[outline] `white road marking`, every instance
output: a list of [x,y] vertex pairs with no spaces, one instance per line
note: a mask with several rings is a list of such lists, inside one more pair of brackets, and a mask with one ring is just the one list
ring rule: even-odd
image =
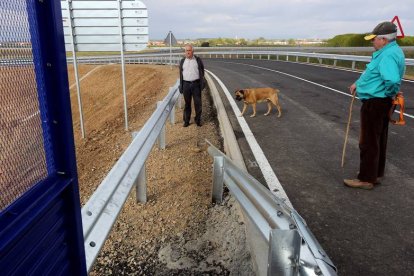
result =
[[[276,60],[279,62],[293,63],[310,66],[319,67],[335,70],[345,71],[350,72],[362,74],[363,70],[356,70],[340,67],[334,67],[329,65],[314,63],[301,62],[280,60]],[[414,80],[407,79],[403,78],[402,80],[406,82],[409,82],[414,83]]]
[[[99,65],[101,66],[98,66],[94,68],[81,78],[80,78],[79,82],[86,78],[88,76],[93,72],[104,65]],[[31,119],[40,114],[40,112],[38,111],[36,112],[22,120],[22,122],[25,122]],[[71,89],[76,85],[76,81],[74,84],[70,85],[69,89]]]
[[[319,86],[324,88],[349,97],[352,97],[352,95],[348,93],[323,85],[303,78],[293,75],[283,72],[271,69],[264,67],[248,64],[243,63],[231,62],[225,62],[223,63],[228,63],[242,65],[249,66],[269,71],[288,76],[293,78],[298,79],[302,81],[310,83],[314,85]],[[403,113],[404,116],[414,119],[414,115]],[[400,113],[399,111],[395,110],[396,113]],[[356,99],[359,99],[357,96]]]
[[[80,82],[87,77],[96,70],[101,67],[105,65],[101,65],[99,66],[98,66],[94,68],[91,70],[81,78],[79,79],[79,83]],[[72,89],[76,84],[76,80],[74,84],[70,85],[69,89]]]
[[40,114],[40,111],[38,111],[36,112],[31,115],[27,117],[22,120],[22,123],[26,122]]
[[285,199],[285,203],[292,207],[292,204],[277,177],[275,173],[271,167],[264,153],[256,140],[245,119],[239,116],[241,113],[236,103],[231,94],[226,87],[222,81],[214,74],[210,70],[205,70],[213,76],[220,85],[226,96],[234,112],[249,145],[262,173],[271,192],[280,198]]

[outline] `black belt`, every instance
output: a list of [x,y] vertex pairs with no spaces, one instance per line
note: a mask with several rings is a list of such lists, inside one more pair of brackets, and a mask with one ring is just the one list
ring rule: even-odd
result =
[[368,100],[373,101],[383,101],[388,102],[386,101],[391,101],[394,99],[391,97],[387,97],[383,98],[378,98],[362,99],[361,102],[364,103],[368,101]]
[[185,81],[184,79],[184,82],[191,84],[197,83],[201,80],[198,79],[197,80],[191,81]]

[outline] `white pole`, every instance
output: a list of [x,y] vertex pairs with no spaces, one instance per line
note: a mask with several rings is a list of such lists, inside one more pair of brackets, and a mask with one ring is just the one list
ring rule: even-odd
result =
[[122,0],[118,0],[118,10],[119,24],[120,36],[121,56],[122,76],[123,90],[124,104],[125,124],[125,130],[128,131],[128,123],[127,104],[126,83],[125,78],[125,69],[124,54],[123,39],[123,35],[122,14],[122,10],[121,6]]
[[172,33],[173,32],[169,31],[169,36],[170,52],[170,68],[172,71]]
[[74,41],[73,24],[72,19],[73,21],[72,10],[72,1],[67,0],[69,11],[70,20],[69,21],[69,27],[72,45],[72,50],[73,64],[75,76],[76,85],[77,89],[77,95],[79,110],[81,133],[82,138],[85,138],[85,132],[83,120],[82,100],[81,97],[80,86],[77,67],[77,59],[75,46]]

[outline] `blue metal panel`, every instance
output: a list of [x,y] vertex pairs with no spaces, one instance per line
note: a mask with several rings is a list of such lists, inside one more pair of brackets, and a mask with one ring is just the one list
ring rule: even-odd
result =
[[1,0],[11,2],[26,2],[38,94],[40,115],[42,123],[43,139],[47,168],[47,176],[2,210],[0,208],[0,275],[7,275],[86,275],[85,255],[84,253],[75,155],[68,84],[60,1],[16,0]]

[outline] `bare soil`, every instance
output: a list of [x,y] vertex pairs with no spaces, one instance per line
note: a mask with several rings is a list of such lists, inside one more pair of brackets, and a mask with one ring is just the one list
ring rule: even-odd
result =
[[0,66],[0,108],[1,112],[0,117],[0,211],[5,208],[28,190],[39,181],[47,176],[47,169],[45,153],[45,148],[42,133],[42,127],[39,109],[38,96],[33,67],[29,66]]
[[[132,192],[92,270],[90,275],[249,275],[253,274],[245,238],[244,222],[231,198],[227,197],[223,203],[214,207],[211,203],[212,159],[205,150],[204,138],[221,148],[221,142],[216,117],[208,91],[203,91],[203,104],[202,127],[198,127],[193,123],[187,128],[182,128],[182,111],[177,109],[175,125],[167,124],[166,131],[167,149],[160,150],[155,146],[146,164],[148,201],[145,205],[136,203],[135,193]],[[80,77],[87,75],[81,82],[81,89],[86,138],[81,139],[76,89],[73,73],[73,68],[69,67],[69,82],[72,86],[71,95],[81,202],[83,206],[132,140],[130,132],[138,130],[143,126],[154,110],[157,101],[162,100],[177,80],[178,72],[175,67],[172,71],[168,66],[127,65],[126,72],[129,125],[129,131],[125,131],[122,90],[121,72],[120,65],[105,65],[98,67],[90,65],[82,65],[79,69]]]

